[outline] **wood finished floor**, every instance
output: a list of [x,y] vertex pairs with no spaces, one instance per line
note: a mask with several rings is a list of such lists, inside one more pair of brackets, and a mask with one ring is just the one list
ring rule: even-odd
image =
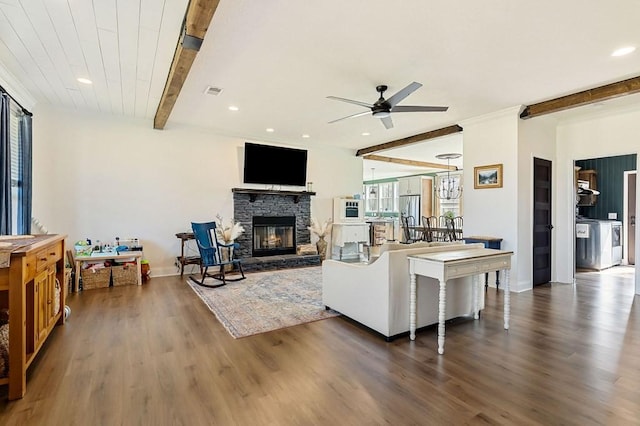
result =
[[27,392],[24,399],[8,403],[6,386],[0,387],[0,425],[439,425],[443,424],[566,425],[637,425],[640,421],[640,296],[633,296],[633,274],[581,274],[577,285],[549,284],[521,294],[512,294],[511,330],[502,329],[502,293],[490,288],[487,294],[487,307],[479,321],[461,320],[447,327],[446,353],[438,356],[435,327],[419,332],[414,343],[403,337],[390,343],[341,317],[234,340],[180,277],[154,278],[147,285],[92,290],[69,296],[72,313],[65,327],[57,327],[29,371]]

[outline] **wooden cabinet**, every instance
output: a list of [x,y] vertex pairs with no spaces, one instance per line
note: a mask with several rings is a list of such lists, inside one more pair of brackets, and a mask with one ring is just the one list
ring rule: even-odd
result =
[[[65,290],[59,283],[64,283],[64,235],[36,235],[5,239],[11,245],[10,263],[8,268],[0,268],[0,308],[9,308],[9,377],[0,378],[0,385],[9,384],[8,396],[11,400],[23,397],[26,391],[26,372],[55,326],[64,323]],[[56,299],[57,287],[59,286],[60,296]]]
[[398,191],[399,195],[422,195],[422,176],[411,176],[413,177],[398,178]]
[[59,309],[55,308],[54,303],[56,292],[56,287],[59,287],[56,282],[56,274],[57,272],[55,264],[38,273],[34,280],[34,300],[35,304],[34,311],[35,317],[34,322],[35,326],[34,341],[35,347],[38,347],[40,343],[44,341]]
[[581,191],[581,189],[598,190],[597,179],[597,172],[594,170],[581,170],[577,172],[577,181],[576,185],[578,190],[577,203],[578,206],[592,206],[596,204],[598,196],[590,192]]

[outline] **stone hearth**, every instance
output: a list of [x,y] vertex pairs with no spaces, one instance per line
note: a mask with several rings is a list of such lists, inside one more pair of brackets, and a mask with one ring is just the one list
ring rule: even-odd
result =
[[321,265],[319,255],[301,255],[289,254],[270,256],[252,257],[253,216],[295,216],[295,237],[296,245],[309,244],[311,240],[310,232],[307,228],[310,223],[310,197],[316,193],[307,192],[258,190],[239,188],[233,188],[234,214],[234,219],[243,225],[245,232],[235,240],[241,246],[235,255],[243,261],[243,269],[247,271],[280,269],[296,267]]

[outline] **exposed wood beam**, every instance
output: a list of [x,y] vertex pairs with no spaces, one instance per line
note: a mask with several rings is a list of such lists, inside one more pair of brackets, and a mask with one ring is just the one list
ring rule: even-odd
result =
[[448,127],[443,128],[423,133],[381,144],[361,149],[357,151],[356,156],[362,156],[370,153],[412,144],[435,138],[460,132],[463,130],[461,126],[457,125],[453,125]]
[[449,170],[453,171],[457,170],[457,167],[444,164],[435,163],[412,160],[390,157],[375,155],[367,155],[363,156],[363,160],[369,160],[378,161],[411,166]]
[[193,63],[219,3],[219,0],[190,0],[187,9],[180,37],[175,52],[167,80],[154,119],[154,128],[163,130]]
[[557,98],[527,106],[520,115],[520,118],[525,119],[536,117],[542,115],[590,104],[640,92],[640,77],[636,77],[587,90]]

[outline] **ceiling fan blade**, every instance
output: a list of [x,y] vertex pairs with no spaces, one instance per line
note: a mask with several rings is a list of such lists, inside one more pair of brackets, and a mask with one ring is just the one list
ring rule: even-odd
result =
[[328,122],[328,124],[334,123],[345,119],[353,118],[364,115],[371,114],[371,111],[364,111],[366,112],[362,112],[354,114],[344,117]]
[[448,107],[442,106],[396,106],[391,108],[390,112],[444,112],[448,110]]
[[386,129],[389,129],[394,127],[392,120],[390,116],[388,116],[380,119],[384,125]]
[[373,108],[373,105],[367,103],[354,100],[347,99],[333,96],[327,96],[328,99],[331,99],[345,102],[369,108]]
[[388,99],[387,101],[391,107],[395,106],[395,105],[408,96],[416,90],[422,86],[422,84],[417,82],[412,82],[407,86],[399,91]]

